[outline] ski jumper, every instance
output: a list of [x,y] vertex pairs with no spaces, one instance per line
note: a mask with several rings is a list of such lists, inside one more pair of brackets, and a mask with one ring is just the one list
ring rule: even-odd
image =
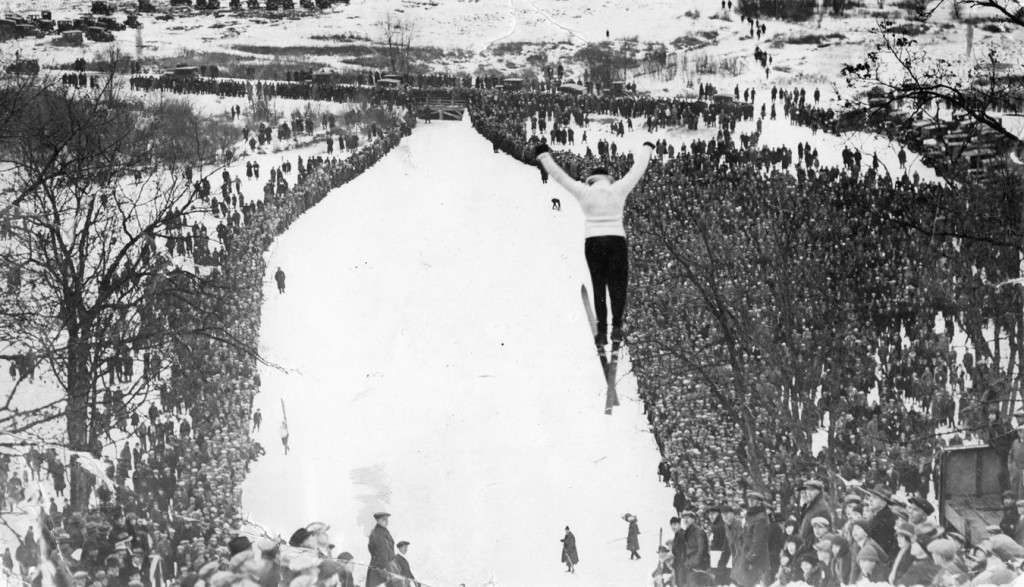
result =
[[593,284],[593,295],[599,335],[607,329],[607,295],[611,296],[612,322],[613,332],[621,330],[625,314],[628,280],[628,251],[625,229],[623,223],[623,212],[627,197],[642,177],[652,157],[654,148],[646,142],[640,154],[627,174],[618,181],[596,181],[590,184],[575,180],[559,167],[549,152],[540,153],[537,158],[553,179],[576,197],[586,218],[585,233],[585,254]]

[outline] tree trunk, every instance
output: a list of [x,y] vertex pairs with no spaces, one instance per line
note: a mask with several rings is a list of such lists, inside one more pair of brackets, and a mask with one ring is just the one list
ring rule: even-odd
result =
[[[73,451],[88,452],[90,448],[89,425],[89,407],[92,383],[88,367],[88,344],[84,342],[77,327],[69,327],[69,335],[66,362],[67,373],[68,399],[66,414],[66,424],[68,440],[68,448]],[[70,476],[71,490],[71,506],[74,511],[85,511],[88,507],[93,481],[90,474],[80,467],[72,467]]]

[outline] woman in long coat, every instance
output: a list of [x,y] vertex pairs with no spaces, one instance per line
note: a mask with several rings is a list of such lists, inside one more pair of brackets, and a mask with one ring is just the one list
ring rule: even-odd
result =
[[561,562],[567,564],[567,572],[574,573],[574,567],[579,562],[574,535],[570,530],[568,526],[565,527],[565,536],[561,541],[563,545]]
[[631,554],[630,560],[638,560],[642,557],[638,554],[639,546],[638,537],[640,533],[637,522],[637,518],[630,514],[626,514],[625,519],[629,524],[627,539],[627,549]]

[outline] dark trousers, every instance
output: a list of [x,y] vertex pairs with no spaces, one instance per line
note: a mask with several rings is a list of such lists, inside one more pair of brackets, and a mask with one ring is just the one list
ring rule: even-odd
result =
[[611,294],[612,327],[621,327],[624,319],[628,281],[628,250],[625,236],[600,236],[587,238],[585,242],[585,255],[592,279],[595,310],[599,331],[603,331],[607,324],[607,300],[606,295]]

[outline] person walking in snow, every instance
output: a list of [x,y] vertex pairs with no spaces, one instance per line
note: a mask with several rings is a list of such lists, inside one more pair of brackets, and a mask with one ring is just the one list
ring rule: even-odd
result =
[[552,210],[554,210],[559,211],[561,208],[560,203],[560,199],[556,198],[552,198],[551,200],[552,204]]
[[623,219],[623,211],[627,197],[643,176],[655,150],[655,145],[648,140],[627,174],[616,182],[605,167],[595,167],[584,182],[574,181],[555,161],[547,145],[541,144],[534,147],[537,158],[553,179],[578,199],[586,219],[585,254],[593,284],[593,294],[597,323],[595,342],[602,354],[607,343],[607,297],[610,292],[612,311],[612,328],[613,352],[616,343],[621,343],[623,336],[622,329],[626,305],[628,278],[628,251]]
[[566,572],[575,573],[575,567],[578,563],[579,559],[576,547],[575,537],[567,525],[565,528],[565,536],[560,540],[563,544],[561,561],[567,565]]
[[259,431],[262,420],[262,415],[260,409],[257,409],[253,415],[253,428],[252,432]]
[[278,267],[274,275],[280,295],[281,294],[285,293],[285,284],[286,276],[282,269]]

